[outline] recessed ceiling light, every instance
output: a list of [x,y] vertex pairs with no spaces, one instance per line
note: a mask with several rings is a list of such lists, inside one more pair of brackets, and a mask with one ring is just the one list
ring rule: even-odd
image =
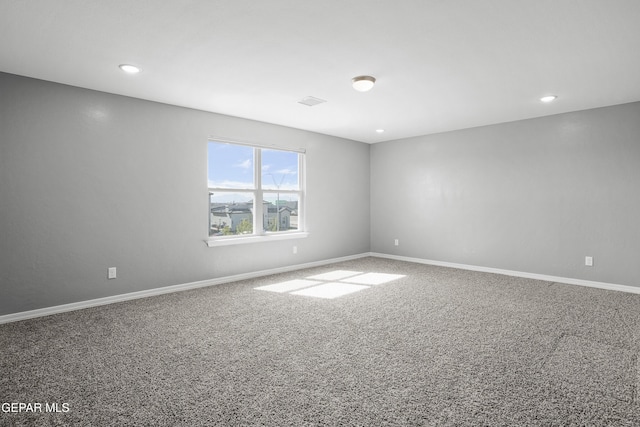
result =
[[385,130],[383,129],[377,129],[376,132],[380,134],[385,132]]
[[376,81],[375,77],[369,76],[362,75],[364,76],[358,76],[353,78],[352,81],[353,88],[358,91],[363,92],[369,91],[374,85]]
[[118,67],[123,71],[130,74],[135,74],[140,72],[141,71],[140,68],[137,67],[133,65],[127,64],[122,64]]
[[555,95],[548,95],[541,98],[540,97],[540,101],[547,103],[554,101],[558,97]]

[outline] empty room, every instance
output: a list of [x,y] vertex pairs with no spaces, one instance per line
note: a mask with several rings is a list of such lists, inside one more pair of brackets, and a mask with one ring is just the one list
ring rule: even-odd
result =
[[0,0],[0,426],[84,425],[89,426],[640,426],[640,225],[640,2],[636,0],[353,0],[189,1]]

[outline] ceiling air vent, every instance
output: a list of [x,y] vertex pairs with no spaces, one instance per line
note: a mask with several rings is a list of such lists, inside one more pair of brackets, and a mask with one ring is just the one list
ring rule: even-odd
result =
[[308,96],[298,101],[298,103],[309,106],[314,106],[325,102],[327,101],[312,96]]

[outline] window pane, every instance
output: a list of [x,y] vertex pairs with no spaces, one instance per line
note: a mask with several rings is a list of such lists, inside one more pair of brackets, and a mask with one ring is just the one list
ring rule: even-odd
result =
[[[209,234],[212,238],[220,236],[263,235],[265,233],[272,233],[303,230],[304,225],[299,210],[303,192],[300,181],[303,154],[295,152],[214,141],[208,141],[208,148]],[[262,176],[255,176],[258,171]],[[255,187],[260,182],[261,188]],[[261,213],[256,217],[256,210]]]
[[252,192],[242,193],[214,193],[210,192],[210,219],[209,236],[242,235],[253,233],[253,214],[254,208],[253,203],[254,195]]
[[264,193],[263,210],[263,222],[265,231],[270,232],[288,231],[293,230],[298,230],[298,210],[299,198],[297,194],[280,194],[276,193]]
[[210,141],[208,144],[208,177],[209,187],[220,188],[254,188],[254,163],[253,148],[240,145],[236,145]]
[[273,190],[280,189],[295,190],[299,189],[298,153],[283,151],[264,149],[262,151],[262,188]]

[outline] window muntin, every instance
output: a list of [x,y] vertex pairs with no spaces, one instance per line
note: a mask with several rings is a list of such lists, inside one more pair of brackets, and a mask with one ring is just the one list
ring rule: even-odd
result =
[[209,238],[223,239],[246,236],[255,236],[303,231],[302,211],[303,191],[302,178],[303,154],[295,151],[280,150],[215,141],[209,141],[208,148],[209,216]]

